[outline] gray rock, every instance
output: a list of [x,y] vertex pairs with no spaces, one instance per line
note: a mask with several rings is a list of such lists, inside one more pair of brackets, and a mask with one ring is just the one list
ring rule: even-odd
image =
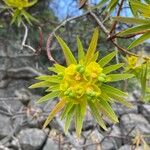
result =
[[11,132],[12,133],[13,130],[11,125],[11,121],[9,117],[5,116],[0,114],[0,139],[6,137],[4,136],[8,136]]
[[111,140],[112,138],[115,143],[116,143],[117,147],[120,147],[122,143],[122,139],[120,138],[121,136],[121,132],[120,128],[116,125],[114,125],[113,127],[112,125],[111,132],[108,131],[110,136],[111,138],[112,136]]
[[113,150],[116,149],[114,150],[118,149],[118,147],[113,138],[111,139],[110,137],[109,139],[105,139],[101,144],[101,146],[102,150]]
[[145,104],[141,106],[142,108],[142,113],[149,122],[150,122],[150,105],[149,104]]
[[101,147],[101,145],[97,144],[92,144],[95,143],[100,143],[104,137],[96,128],[91,134],[88,133],[91,133],[87,131],[83,132],[83,135],[86,137],[87,141],[86,139],[86,144],[84,144],[89,146],[85,147],[86,150],[94,150],[98,149],[99,150]]
[[126,114],[122,116],[121,119],[121,128],[123,135],[127,135],[130,131],[130,135],[134,136],[138,133],[136,132],[140,132],[143,136],[145,134],[149,134],[150,132],[150,125],[148,121],[144,118],[145,117],[139,114]]
[[48,138],[44,147],[43,150],[58,150],[58,144],[53,141],[52,139]]
[[25,129],[20,132],[17,138],[19,139],[19,142],[21,146],[22,150],[37,150],[41,148],[46,139],[46,132],[45,134],[42,130],[34,128],[33,128],[31,129]]
[[[138,113],[138,109],[137,105],[133,105],[133,108],[128,108],[123,105],[119,103],[116,103],[112,105],[113,110],[115,111],[117,115],[122,115],[126,113]],[[136,98],[130,93],[129,92],[127,100],[128,102],[132,102],[133,104],[133,102],[136,103],[137,102],[137,98]]]
[[[129,145],[126,145],[122,146],[118,149],[121,150],[131,150],[131,147],[133,146]],[[139,146],[141,147],[139,147],[134,150],[143,150],[143,147]]]

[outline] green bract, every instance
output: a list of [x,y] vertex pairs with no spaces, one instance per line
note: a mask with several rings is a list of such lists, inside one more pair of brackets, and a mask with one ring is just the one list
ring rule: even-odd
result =
[[110,82],[114,82],[119,80],[123,80],[134,76],[131,74],[112,74],[110,73],[118,69],[124,65],[121,63],[117,64],[108,66],[106,65],[116,56],[116,51],[114,51],[101,59],[101,60],[97,61],[98,57],[98,52],[97,54],[96,49],[99,33],[97,27],[94,32],[93,36],[86,54],[85,53],[81,42],[79,38],[77,38],[78,54],[78,59],[76,60],[71,51],[65,42],[58,36],[56,37],[63,51],[66,61],[67,65],[66,67],[58,64],[54,64],[54,66],[49,68],[49,70],[54,72],[54,75],[45,75],[36,78],[41,82],[35,84],[30,87],[31,88],[47,87],[48,94],[39,99],[39,103],[58,97],[59,101],[49,115],[43,127],[45,128],[53,118],[56,114],[62,110],[61,118],[65,120],[65,132],[67,132],[70,124],[73,118],[75,119],[75,123],[76,131],[77,135],[79,136],[81,132],[83,123],[87,108],[89,107],[92,115],[97,121],[102,128],[106,130],[105,124],[103,120],[102,114],[109,118],[114,123],[118,122],[118,119],[110,105],[112,101],[117,101],[129,107],[132,105],[125,100],[127,94],[123,92],[118,89],[107,84]]
[[12,19],[11,23],[12,23],[16,22],[18,25],[19,26],[22,20],[22,18],[23,16],[25,20],[30,24],[31,24],[31,21],[36,21],[36,22],[38,21],[25,10],[26,8],[31,7],[36,4],[38,0],[31,0],[33,1],[25,0],[3,0],[4,2],[8,7],[9,8],[12,10]]

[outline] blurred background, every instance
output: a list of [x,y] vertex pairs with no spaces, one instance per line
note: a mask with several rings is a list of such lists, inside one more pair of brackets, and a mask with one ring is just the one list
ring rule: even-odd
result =
[[[4,2],[0,1],[0,150],[77,150],[128,150],[130,149],[143,150],[143,147],[139,145],[136,149],[136,142],[144,140],[150,144],[150,105],[140,101],[140,93],[139,86],[136,80],[121,82],[115,85],[115,86],[127,91],[129,94],[128,101],[130,101],[134,104],[134,108],[128,109],[118,104],[113,104],[113,108],[118,116],[120,123],[114,125],[107,119],[105,119],[108,129],[108,131],[103,131],[95,122],[88,111],[84,124],[82,134],[80,139],[76,138],[74,123],[72,123],[69,134],[65,135],[63,131],[63,122],[60,121],[58,116],[54,119],[45,130],[42,130],[42,126],[49,112],[51,111],[57,100],[44,103],[39,105],[36,102],[44,93],[43,89],[32,90],[27,88],[32,84],[35,83],[35,77],[42,74],[48,74],[47,67],[52,66],[53,62],[49,60],[46,51],[46,42],[49,35],[61,22],[71,17],[76,17],[86,13],[87,9],[79,9],[79,2],[76,0],[39,0],[35,6],[28,9],[28,10],[33,16],[39,20],[39,23],[36,23],[31,26],[27,25],[29,31],[28,33],[27,44],[32,46],[38,53],[34,53],[31,49],[25,48],[22,49],[22,42],[25,30],[23,26],[18,27],[14,24],[10,26],[10,14],[6,11],[1,11],[2,3]],[[83,15],[83,16],[65,23],[56,33],[62,37],[68,44],[71,49],[75,54],[77,53],[76,36],[78,35],[83,43],[86,50],[94,28],[97,24],[90,15]],[[117,48],[115,48],[108,40],[104,33],[103,34],[101,31],[97,50],[100,51],[100,58]],[[51,43],[51,51],[53,58],[61,64],[66,64],[60,47],[54,38]],[[125,1],[123,8],[121,12],[121,16],[133,16],[128,6],[128,3]],[[103,10],[107,4],[107,3],[99,9],[93,10],[102,21],[107,16],[107,12],[102,14]],[[122,39],[117,41],[123,47],[127,47],[134,39]],[[136,48],[136,51],[143,49],[147,53],[150,49],[150,43],[145,41],[144,46]],[[103,23],[109,29],[112,24],[112,20],[109,19]],[[98,4],[100,0],[90,0],[89,4],[93,6]],[[117,31],[127,27],[129,26],[124,24],[117,25]],[[119,54],[113,62],[120,61],[120,63],[123,59]],[[113,10],[112,16],[116,16],[117,11]],[[41,33],[42,35],[42,46],[40,43]]]

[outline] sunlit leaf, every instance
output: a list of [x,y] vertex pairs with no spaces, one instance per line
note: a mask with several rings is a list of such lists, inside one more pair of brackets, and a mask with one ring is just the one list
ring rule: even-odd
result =
[[60,91],[54,91],[40,98],[37,102],[37,103],[41,103],[52,99],[59,96],[60,95]]
[[83,59],[85,54],[84,51],[82,43],[79,37],[77,37],[77,41],[78,51],[78,61],[82,60]]
[[118,63],[120,64],[111,65],[107,67],[103,68],[103,73],[107,74],[120,68],[125,64],[123,63]]
[[108,77],[107,78],[108,80],[106,81],[110,82],[114,82],[122,80],[124,80],[134,77],[134,75],[132,74],[110,74],[106,76]]
[[129,49],[131,49],[137,46],[147,40],[150,39],[150,31],[148,32],[147,32],[137,39],[132,42],[128,48]]
[[43,128],[47,128],[46,127],[49,123],[54,117],[58,112],[60,112],[65,105],[66,104],[66,100],[65,99],[61,99],[53,109],[48,116],[43,126]]
[[73,64],[77,64],[77,62],[70,49],[64,41],[63,39],[58,36],[56,36],[57,39],[63,51],[66,61],[67,65]]
[[98,28],[95,28],[92,39],[91,40],[91,41],[86,54],[86,63],[88,63],[91,59],[92,58],[93,58],[97,45],[99,35],[99,31]]
[[116,34],[119,36],[124,36],[136,34],[147,31],[147,33],[150,29],[150,24],[143,24],[145,25],[140,25],[135,27],[129,28],[125,30],[120,32],[121,33]]
[[145,24],[150,23],[150,20],[146,19],[136,18],[128,17],[124,17],[116,16],[118,17],[113,17],[114,20],[117,21],[124,23],[133,24]]
[[91,113],[94,117],[100,126],[105,130],[107,130],[106,126],[100,114],[96,108],[95,104],[91,101],[88,101],[89,107],[90,105]]
[[98,63],[99,63],[101,67],[103,67],[107,64],[116,56],[117,52],[118,51],[113,51],[113,52],[107,55],[101,59]]

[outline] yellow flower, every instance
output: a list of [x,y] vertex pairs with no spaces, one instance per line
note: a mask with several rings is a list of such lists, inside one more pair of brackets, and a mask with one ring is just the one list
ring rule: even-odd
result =
[[103,70],[98,63],[95,62],[91,62],[86,68],[87,73],[93,78],[97,78],[100,73],[102,73],[102,69]]
[[27,0],[4,0],[4,1],[9,7],[16,8],[20,10],[22,10],[24,8],[30,7],[34,5],[36,2],[37,4],[37,0],[34,0],[30,2]]
[[130,103],[126,102],[125,98],[127,94],[113,87],[108,85],[108,82],[113,82],[123,80],[134,76],[130,74],[109,74],[123,66],[122,64],[118,64],[110,66],[106,65],[116,56],[116,51],[109,54],[97,62],[97,58],[95,54],[96,47],[98,38],[98,29],[96,28],[93,35],[92,40],[86,54],[85,54],[81,45],[80,39],[78,39],[78,59],[77,61],[69,48],[65,42],[59,37],[57,37],[59,43],[63,50],[66,60],[67,66],[65,67],[57,64],[50,68],[55,72],[55,75],[38,77],[37,79],[42,81],[31,86],[31,88],[48,87],[49,93],[41,98],[40,98],[38,102],[43,102],[56,97],[59,97],[60,101],[56,105],[49,115],[43,127],[45,128],[57,113],[64,109],[60,118],[65,119],[65,132],[67,132],[72,119],[75,118],[75,126],[77,135],[80,136],[84,119],[86,113],[87,107],[89,108],[91,113],[96,120],[103,129],[107,129],[102,117],[102,114],[108,117],[114,123],[118,122],[117,117],[111,107],[110,103],[112,99],[117,100],[123,104],[127,106],[131,106]]
[[128,64],[129,68],[133,68],[131,69],[135,68],[138,60],[138,58],[134,56],[128,56],[127,59]]

